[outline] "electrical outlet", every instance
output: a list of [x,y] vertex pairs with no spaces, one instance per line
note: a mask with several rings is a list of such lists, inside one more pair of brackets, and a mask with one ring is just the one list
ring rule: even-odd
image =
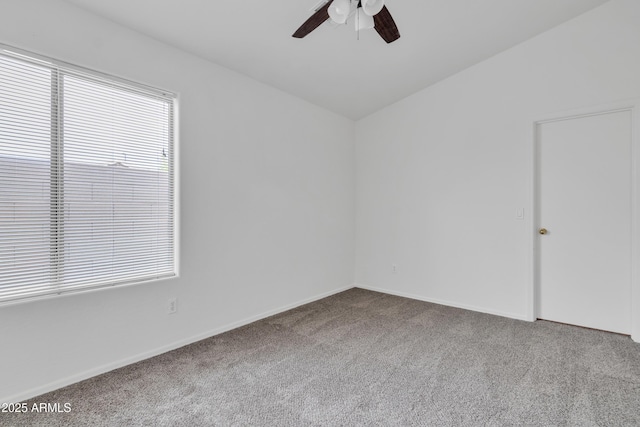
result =
[[398,271],[398,267],[397,264],[392,264],[392,271],[395,275]]
[[168,309],[167,313],[170,314],[176,313],[177,311],[177,298],[170,298],[168,301]]

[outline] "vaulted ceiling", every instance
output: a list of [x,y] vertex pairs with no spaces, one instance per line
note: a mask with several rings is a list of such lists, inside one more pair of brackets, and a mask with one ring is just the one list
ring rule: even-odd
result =
[[253,78],[355,120],[367,115],[604,3],[609,0],[385,0],[400,31],[401,39],[387,45],[374,30],[354,31],[352,19],[346,25],[336,26],[326,22],[304,39],[295,39],[290,36],[312,13],[319,0],[235,1],[200,0],[65,0],[147,35]]

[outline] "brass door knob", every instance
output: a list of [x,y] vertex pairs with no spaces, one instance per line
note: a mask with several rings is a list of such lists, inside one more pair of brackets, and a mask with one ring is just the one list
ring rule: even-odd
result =
[[541,228],[540,230],[539,228],[539,234],[543,235],[547,234],[547,230],[545,228]]

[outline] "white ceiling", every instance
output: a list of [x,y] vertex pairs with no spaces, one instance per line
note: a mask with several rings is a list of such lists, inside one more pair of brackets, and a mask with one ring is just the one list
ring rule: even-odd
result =
[[372,30],[361,31],[358,41],[351,22],[343,26],[333,27],[327,22],[303,39],[294,39],[290,35],[313,13],[312,9],[320,0],[240,1],[231,0],[65,0],[169,44],[251,77],[352,119],[361,118],[485,59],[604,3],[609,0],[386,0],[386,4],[398,26],[402,38],[388,45]]

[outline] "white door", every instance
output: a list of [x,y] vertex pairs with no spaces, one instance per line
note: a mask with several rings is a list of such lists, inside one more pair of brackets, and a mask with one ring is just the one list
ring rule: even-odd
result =
[[547,230],[545,234],[538,233],[539,318],[626,334],[631,333],[631,200],[632,166],[631,145],[632,113],[627,110],[571,118],[538,124],[537,151],[538,174],[537,178],[538,228]]

